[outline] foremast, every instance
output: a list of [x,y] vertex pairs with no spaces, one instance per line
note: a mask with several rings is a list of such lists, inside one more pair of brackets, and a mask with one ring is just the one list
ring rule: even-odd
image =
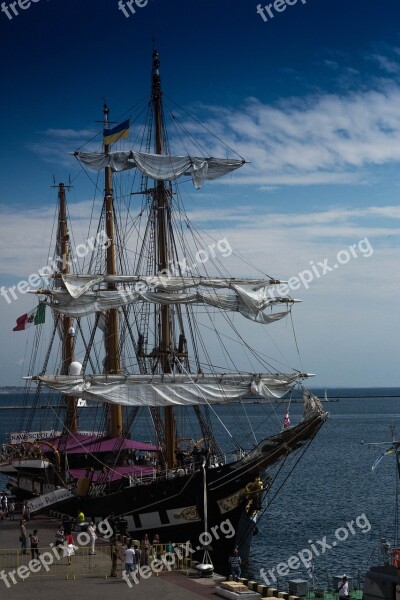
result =
[[[155,199],[154,203],[156,215],[157,249],[157,263],[158,273],[165,273],[169,264],[168,225],[170,191],[166,186],[164,181],[157,180],[155,187]],[[158,52],[154,49],[153,54],[152,83],[152,102],[155,124],[155,139],[154,148],[155,154],[163,155],[163,140],[162,95],[159,68],[160,64]],[[159,349],[162,372],[166,374],[171,373],[171,338],[171,318],[169,305],[161,305],[160,310],[160,326]],[[165,407],[164,412],[165,442],[165,461],[170,468],[174,467],[175,457],[175,447],[176,433],[174,412],[172,407]]]
[[[112,174],[110,166],[105,166],[105,178],[104,201],[106,232],[108,240],[106,254],[106,271],[107,275],[116,275],[115,245],[114,218],[114,205],[112,183]],[[118,323],[118,309],[110,309],[107,314],[105,343],[106,357],[104,368],[107,374],[118,374],[120,371],[119,348]],[[119,405],[109,405],[108,431],[108,435],[113,438],[119,437],[122,433],[122,407]],[[109,127],[108,117],[109,109],[105,102],[103,111],[104,119],[104,128],[106,131]],[[107,283],[108,290],[116,290],[115,283]],[[110,151],[108,144],[104,144],[104,153],[109,155]]]
[[[57,248],[59,261],[59,271],[64,275],[69,274],[69,237],[67,221],[66,196],[64,183],[59,183],[58,188],[58,193],[59,207]],[[70,365],[74,360],[74,338],[75,332],[73,326],[73,319],[66,315],[62,317],[62,375],[68,375]],[[66,413],[64,425],[64,430],[66,433],[78,431],[77,399],[71,396],[65,396],[66,408]]]

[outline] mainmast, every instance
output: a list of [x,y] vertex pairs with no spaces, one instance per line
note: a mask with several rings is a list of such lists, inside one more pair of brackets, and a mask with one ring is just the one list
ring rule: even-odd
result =
[[[157,268],[159,273],[164,273],[168,266],[168,222],[170,190],[166,188],[164,181],[158,180],[155,187],[155,199],[154,203],[156,215],[157,247]],[[159,68],[160,64],[158,52],[154,49],[153,54],[152,85],[152,100],[155,122],[155,154],[163,155],[163,140],[162,95]],[[166,305],[160,305],[159,355],[163,373],[171,373],[171,350],[172,346],[171,339],[170,306]],[[164,416],[165,436],[166,447],[165,452],[166,461],[169,467],[173,467],[175,460],[175,419],[172,407],[166,407]]]
[[[64,183],[59,183],[58,188],[59,210],[58,241],[57,242],[58,246],[59,270],[64,275],[69,273],[69,236],[67,224],[66,197]],[[74,338],[75,332],[73,326],[73,321],[71,317],[64,316],[62,320],[62,374],[69,375],[69,366],[74,360]],[[77,400],[70,396],[66,396],[66,414],[64,428],[67,433],[78,431],[77,404]]]
[[[116,275],[115,247],[114,214],[111,167],[105,166],[105,185],[104,200],[105,212],[106,232],[108,239],[108,246],[106,252],[106,271],[107,275]],[[110,309],[107,315],[106,338],[106,353],[105,372],[108,374],[116,374],[120,372],[118,326],[118,309]],[[108,433],[111,437],[117,437],[121,435],[122,431],[122,409],[120,405],[110,405],[109,410]],[[105,102],[103,111],[104,117],[104,129],[108,129],[108,119],[109,109]],[[104,148],[105,155],[109,153],[109,145],[105,143]],[[115,289],[115,284],[108,284],[108,289]]]

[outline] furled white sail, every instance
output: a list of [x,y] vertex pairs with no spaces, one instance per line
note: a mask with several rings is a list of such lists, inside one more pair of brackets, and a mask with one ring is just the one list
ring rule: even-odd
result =
[[195,187],[199,189],[203,184],[205,180],[213,180],[229,173],[242,166],[245,161],[241,160],[196,157],[186,156],[171,156],[130,151],[128,152],[115,152],[107,154],[101,153],[94,153],[74,152],[75,156],[83,163],[90,168],[99,171],[108,166],[116,172],[137,168],[146,176],[156,180],[172,180],[183,176],[191,176]]
[[175,277],[168,274],[161,274],[153,276],[129,275],[81,275],[70,274],[66,275],[62,275],[62,279],[71,297],[78,298],[94,287],[103,283],[138,284],[139,289],[148,288],[161,288],[167,291],[180,291],[192,287],[206,287],[218,289],[231,288],[234,286],[248,286],[255,290],[283,283],[282,281],[273,279],[251,279],[229,278],[214,278],[197,276],[183,277]]
[[297,300],[286,297],[271,297],[265,294],[265,290],[248,291],[238,286],[232,286],[232,294],[219,294],[203,293],[198,290],[192,293],[159,291],[155,292],[141,291],[134,288],[130,289],[108,290],[93,292],[87,292],[78,298],[73,298],[66,290],[55,290],[51,292],[52,300],[49,304],[55,311],[65,315],[77,318],[143,301],[162,305],[183,304],[204,304],[227,311],[238,312],[250,320],[264,324],[268,324],[280,319],[287,315],[288,311],[267,314],[265,311],[277,304],[291,304]]
[[45,386],[71,396],[80,397],[85,399],[131,406],[157,406],[190,405],[225,403],[236,403],[240,401],[254,402],[254,398],[268,400],[281,398],[294,384],[300,378],[308,375],[296,373],[269,375],[265,374],[257,375],[247,373],[193,376],[181,374],[145,375],[102,375],[68,376],[40,376],[33,378],[42,382]]

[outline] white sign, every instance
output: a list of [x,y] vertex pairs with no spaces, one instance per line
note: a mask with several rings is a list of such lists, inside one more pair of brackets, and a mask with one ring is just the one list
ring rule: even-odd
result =
[[[10,444],[18,444],[24,442],[33,442],[36,440],[44,440],[59,437],[63,434],[61,431],[50,430],[52,431],[26,432],[15,432],[10,434]],[[79,433],[83,435],[90,436],[95,435],[99,437],[103,437],[102,433],[90,431],[80,431]],[[82,402],[86,402],[84,399]]]
[[11,444],[18,444],[22,442],[32,442],[38,439],[44,439],[53,438],[61,435],[62,432],[53,430],[51,431],[27,432],[16,432],[10,434],[10,440]]
[[60,488],[49,493],[38,497],[29,501],[27,505],[30,512],[35,512],[50,505],[73,497],[73,494],[69,490]]

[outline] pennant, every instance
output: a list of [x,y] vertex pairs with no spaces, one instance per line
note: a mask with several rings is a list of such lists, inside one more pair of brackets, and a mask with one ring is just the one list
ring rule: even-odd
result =
[[129,120],[127,120],[122,123],[118,125],[111,129],[103,129],[103,141],[104,145],[109,145],[119,140],[128,138],[129,132]]
[[374,471],[384,457],[394,453],[395,451],[395,449],[393,448],[389,448],[382,454],[377,458],[372,467],[372,471]]
[[17,318],[16,325],[13,329],[13,331],[21,331],[26,329],[33,325],[37,325],[41,324],[45,322],[45,303],[39,303],[39,305],[33,310]]

